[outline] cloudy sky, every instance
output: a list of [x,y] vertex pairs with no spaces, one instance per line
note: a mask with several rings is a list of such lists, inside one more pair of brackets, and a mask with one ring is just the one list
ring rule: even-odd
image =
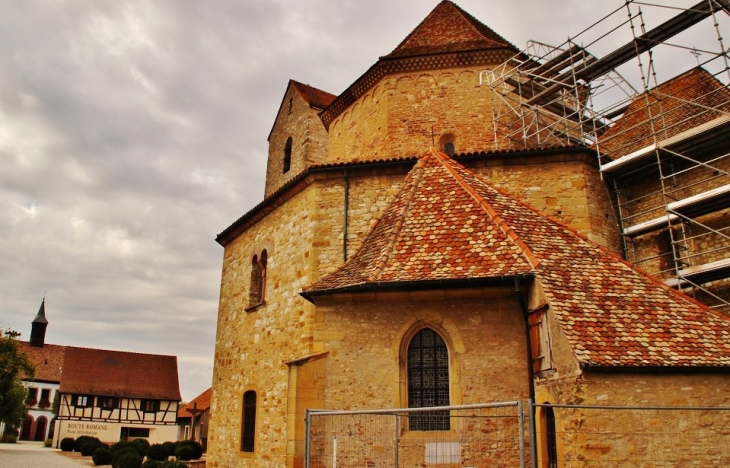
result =
[[[45,293],[49,343],[177,355],[183,399],[190,400],[211,384],[222,249],[214,240],[216,234],[262,200],[268,133],[289,78],[338,94],[381,57],[391,51],[435,6],[438,0],[158,0],[0,0],[0,324],[30,335],[30,324]],[[522,49],[529,38],[557,45],[621,5],[623,1],[458,0],[458,4]],[[691,60],[686,52],[679,61]]]

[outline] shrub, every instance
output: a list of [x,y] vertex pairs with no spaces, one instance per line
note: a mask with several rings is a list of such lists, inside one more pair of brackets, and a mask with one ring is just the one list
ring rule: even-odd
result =
[[147,454],[147,458],[153,460],[159,461],[163,461],[167,460],[169,455],[167,449],[161,444],[154,444],[149,447]]
[[84,444],[90,441],[94,441],[94,440],[100,443],[99,439],[98,439],[94,437],[86,436],[83,435],[76,438],[74,444],[73,450],[76,452],[81,452],[82,448]]
[[111,465],[115,468],[120,468],[119,462],[121,458],[127,455],[131,454],[140,459],[140,466],[141,464],[141,458],[137,450],[131,445],[127,445],[117,449],[116,451],[112,451],[112,460]]
[[48,448],[52,447],[52,443],[54,441],[51,439],[46,439],[44,442],[44,447]]
[[82,456],[90,456],[98,449],[105,446],[97,439],[95,440],[90,440],[84,443],[81,448],[80,452]]
[[175,453],[177,446],[174,442],[167,441],[162,444],[163,446],[167,450],[168,456],[175,456]]
[[193,440],[183,440],[178,443],[178,446],[189,446],[193,451],[191,460],[197,460],[201,458],[203,454],[203,449],[202,445],[198,442]]
[[109,449],[102,446],[97,448],[92,455],[92,460],[96,466],[101,465],[107,465],[111,464],[112,460],[112,454]]
[[123,454],[117,459],[116,466],[113,461],[111,465],[115,468],[141,468],[142,463],[142,459],[136,451],[129,451],[123,450],[117,453]]
[[117,452],[123,449],[130,448],[135,449],[133,450],[137,451],[136,447],[130,442],[124,441],[120,441],[115,443],[110,447],[110,451],[113,453]]
[[182,461],[186,461],[191,460],[194,452],[192,448],[188,445],[181,445],[176,449],[176,453],[175,455],[178,460]]
[[141,468],[162,468],[164,465],[159,461],[148,458],[147,459],[142,465]]
[[160,468],[187,468],[187,464],[178,461],[174,461],[170,460],[172,461],[167,461],[163,463],[158,467]]
[[17,442],[17,435],[13,434],[5,433],[0,438],[0,443],[13,443],[13,444]]
[[60,447],[62,451],[66,452],[70,452],[73,451],[74,447],[75,440],[70,437],[66,437],[68,438],[63,438],[60,443]]
[[145,439],[136,439],[132,441],[132,443],[139,453],[142,458],[144,458],[145,457],[150,446],[149,442]]

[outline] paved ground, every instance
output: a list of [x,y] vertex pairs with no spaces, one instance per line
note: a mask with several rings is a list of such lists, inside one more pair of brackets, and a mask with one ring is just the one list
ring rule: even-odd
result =
[[75,461],[61,455],[59,450],[44,448],[42,442],[19,442],[15,444],[0,444],[0,467],[5,468],[79,468],[87,465],[81,462]]

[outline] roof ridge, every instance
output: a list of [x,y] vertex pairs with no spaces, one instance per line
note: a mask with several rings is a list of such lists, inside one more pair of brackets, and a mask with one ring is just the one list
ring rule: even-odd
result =
[[423,166],[420,159],[412,170],[413,177],[406,179],[409,183],[407,189],[404,207],[402,208],[391,234],[387,245],[376,262],[374,270],[368,277],[366,281],[375,281],[381,277],[385,267],[392,254],[406,219],[409,210],[423,177]]
[[459,174],[454,169],[447,161],[452,161],[449,156],[432,148],[431,153],[439,162],[454,178],[459,184],[480,206],[488,215],[504,235],[512,241],[520,250],[534,270],[541,262],[527,245],[517,234],[513,228],[509,226],[487,201],[477,193],[471,185]]

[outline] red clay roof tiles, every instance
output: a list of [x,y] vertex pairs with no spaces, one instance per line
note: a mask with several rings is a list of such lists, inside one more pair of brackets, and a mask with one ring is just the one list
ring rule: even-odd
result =
[[602,152],[615,157],[623,156],[652,144],[654,133],[660,140],[665,139],[714,119],[730,112],[730,90],[704,69],[698,67],[668,81],[634,98],[620,119],[600,138],[598,146]]
[[440,53],[457,52],[498,48],[511,48],[517,50],[513,45],[488,27],[450,1],[444,0],[436,6],[428,16],[386,57],[390,58],[411,56]]
[[41,347],[30,346],[29,342],[19,341],[20,349],[23,353],[27,354],[36,367],[35,380],[38,381],[53,382],[57,383],[61,381],[62,371],[66,346],[48,345]]
[[330,105],[337,96],[331,94],[311,86],[291,80],[293,85],[298,91],[306,102],[310,104],[310,105],[319,109],[323,109]]
[[414,167],[401,190],[356,254],[338,270],[307,288],[304,293],[335,291],[381,281],[410,282],[435,279],[485,278],[532,273],[541,284],[549,301],[550,308],[582,366],[730,366],[730,320],[635,269],[619,257],[559,223],[546,217],[470,172],[444,154],[429,151]]
[[180,400],[177,363],[177,358],[173,356],[157,355],[72,347],[66,347],[60,391],[66,393],[176,400]]
[[210,407],[212,395],[212,386],[198,396],[192,400],[185,406],[179,409],[178,414],[178,418],[191,418],[192,416],[191,412],[188,409],[192,410],[195,405],[198,411],[204,411],[209,409]]

